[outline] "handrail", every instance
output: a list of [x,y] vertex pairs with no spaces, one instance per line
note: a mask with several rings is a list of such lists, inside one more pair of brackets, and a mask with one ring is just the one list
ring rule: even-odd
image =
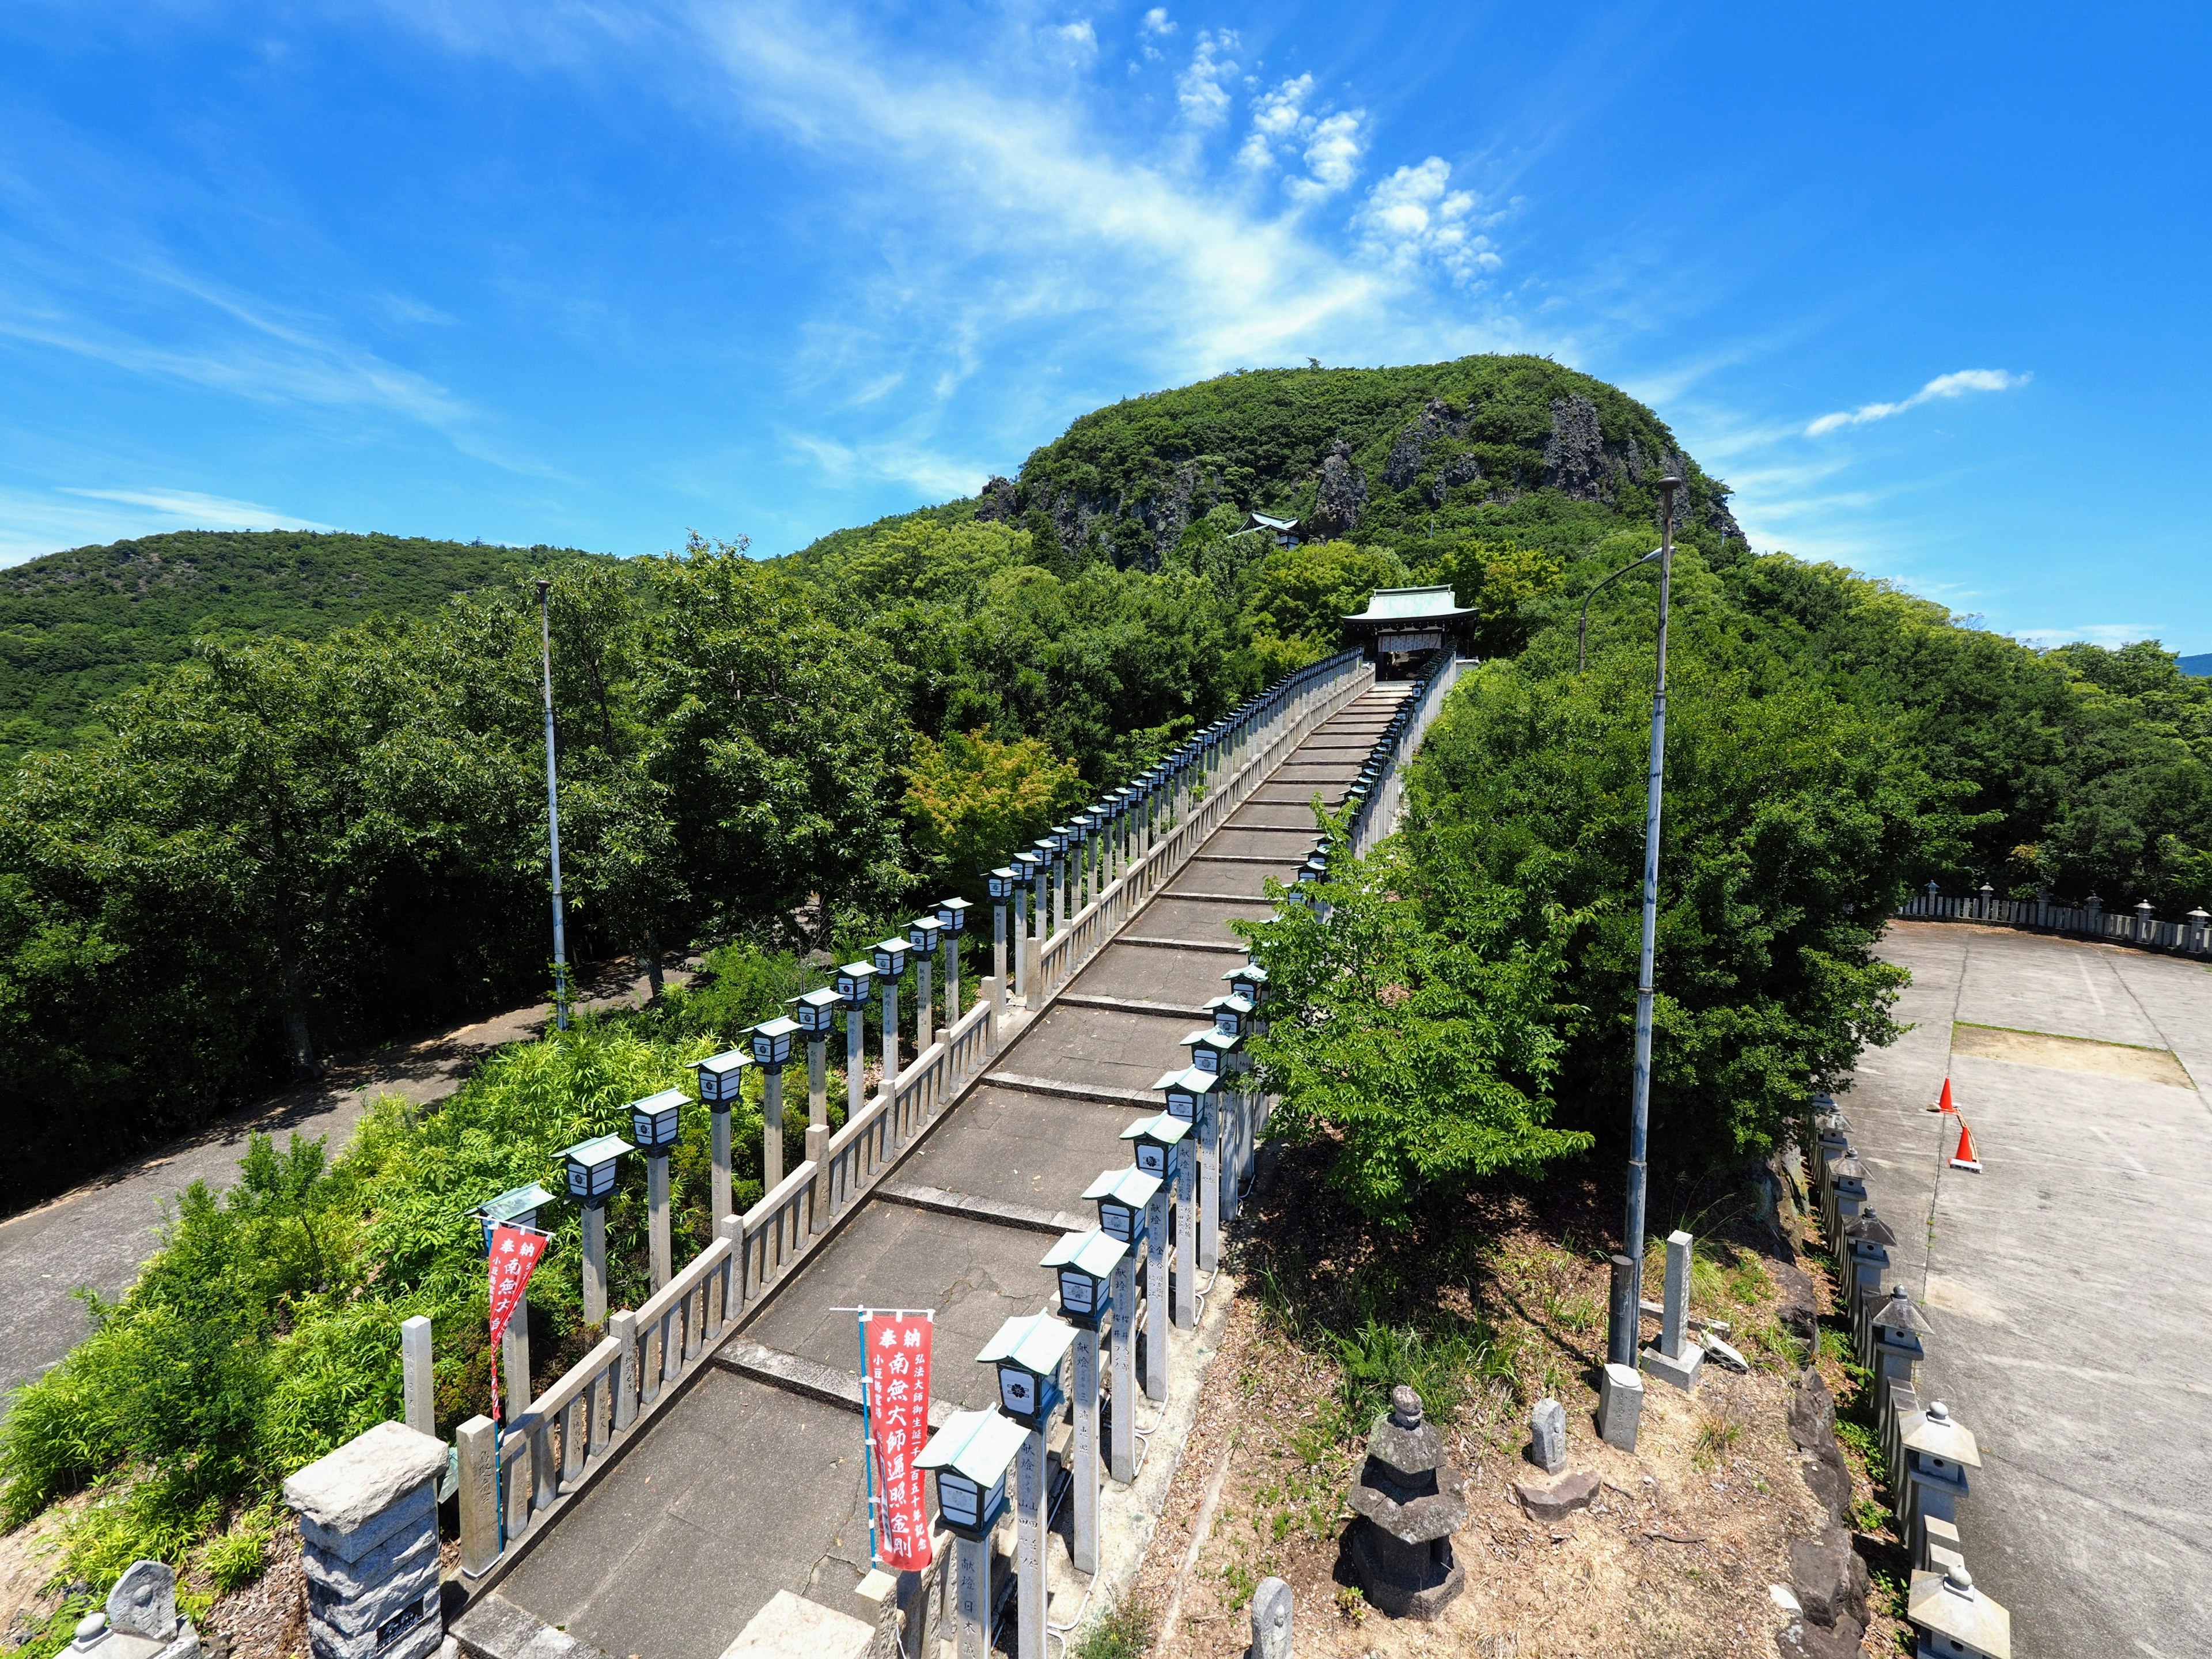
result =
[[2045,897],[2011,900],[1972,892],[1959,896],[1916,892],[1896,913],[1899,920],[1970,921],[2083,936],[2101,941],[2198,956],[2212,954],[2212,921],[2201,908],[2182,920],[2160,921],[2137,911],[2106,911],[2100,902],[2071,906],[2057,904]]

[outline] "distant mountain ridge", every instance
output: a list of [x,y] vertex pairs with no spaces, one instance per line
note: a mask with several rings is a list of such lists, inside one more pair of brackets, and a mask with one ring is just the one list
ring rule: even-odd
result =
[[421,611],[454,594],[508,580],[551,560],[590,556],[548,547],[519,548],[384,535],[277,530],[180,532],[60,551],[0,570],[0,757],[11,759],[27,749],[66,745],[101,701],[141,682],[155,665],[181,659],[196,635],[245,637],[270,634],[310,637],[380,613]]
[[2177,665],[2182,673],[2195,677],[2212,677],[2212,652],[2177,658]]

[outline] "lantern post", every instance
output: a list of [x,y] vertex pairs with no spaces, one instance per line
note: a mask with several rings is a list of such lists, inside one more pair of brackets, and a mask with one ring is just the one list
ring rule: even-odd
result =
[[964,933],[967,911],[972,907],[966,899],[956,896],[939,901],[935,915],[943,940],[945,962],[945,1025],[948,1031],[959,1022],[960,1013],[960,936]]
[[1064,1401],[1059,1381],[1062,1364],[1077,1334],[1073,1328],[1045,1312],[1008,1319],[977,1356],[978,1362],[996,1366],[1000,1411],[1026,1431],[1016,1458],[1018,1659],[1044,1659],[1048,1576],[1044,1551],[1046,1525],[1045,1429]]
[[994,973],[1001,987],[1007,987],[1007,930],[1009,899],[1019,903],[1019,882],[1017,872],[1011,866],[1001,866],[988,872],[986,878],[988,893],[993,902],[994,921]]
[[712,1157],[710,1183],[714,1227],[718,1234],[723,1221],[732,1211],[732,1173],[731,1111],[741,1097],[743,1072],[754,1062],[749,1051],[741,1048],[725,1051],[700,1062],[696,1069],[699,1097],[710,1111]]
[[[1159,1338],[1164,1356],[1166,1323],[1188,1330],[1195,1324],[1194,1275],[1194,1203],[1192,1194],[1194,1121],[1179,1119],[1164,1111],[1153,1118],[1140,1121],[1121,1132],[1122,1140],[1132,1142],[1137,1167],[1172,1184],[1176,1249],[1173,1266],[1158,1285],[1161,1292],[1160,1310],[1148,1319],[1149,1329]],[[1157,1255],[1164,1255],[1164,1228]]]
[[557,1154],[562,1163],[568,1196],[580,1206],[581,1229],[581,1270],[583,1316],[586,1327],[604,1326],[607,1315],[607,1285],[605,1207],[615,1188],[618,1158],[635,1149],[616,1135],[605,1135],[581,1141]]
[[1133,1167],[1106,1170],[1086,1188],[1083,1197],[1097,1203],[1100,1231],[1127,1249],[1115,1270],[1112,1285],[1112,1414],[1109,1421],[1109,1453],[1112,1479],[1123,1484],[1133,1480],[1134,1470],[1134,1419],[1137,1387],[1134,1362],[1135,1278],[1139,1250],[1146,1245],[1152,1202],[1162,1188],[1160,1178]]
[[670,1218],[669,1159],[680,1133],[680,1111],[686,1100],[682,1090],[672,1088],[632,1103],[629,1109],[633,1139],[647,1157],[650,1261],[653,1288],[657,1291],[673,1276]]
[[836,971],[834,986],[844,1008],[847,1051],[848,1122],[856,1120],[864,1108],[865,1016],[870,986],[876,971],[871,962],[856,962],[846,963]]
[[1061,1316],[1076,1328],[1072,1400],[1073,1425],[1073,1500],[1071,1559],[1077,1571],[1094,1574],[1098,1568],[1100,1461],[1099,1429],[1099,1326],[1114,1313],[1113,1286],[1129,1250],[1097,1228],[1064,1235],[1039,1263],[1056,1271]]
[[[1028,912],[1034,908],[1041,923],[1042,913],[1041,856],[1032,850],[1016,854],[1010,862],[1018,877],[1012,890],[1014,933],[1013,939],[1017,996],[1024,1007],[1029,1006],[1031,987],[1032,931]],[[1032,888],[1039,901],[1033,908],[1030,902]]]
[[1027,1437],[1020,1425],[994,1410],[957,1412],[938,1430],[914,1461],[914,1468],[935,1471],[940,1517],[956,1537],[953,1598],[957,1659],[987,1659],[990,1650],[989,1540],[1006,1510],[1006,1476]]
[[796,1022],[787,1017],[778,1017],[754,1027],[749,1036],[753,1059],[763,1073],[763,1182],[764,1194],[780,1185],[784,1175],[782,1073],[790,1057],[793,1036],[801,1030]]
[[933,957],[940,933],[937,917],[933,913],[914,919],[908,925],[908,938],[917,976],[916,1006],[916,1058],[929,1048],[933,1041],[932,986]]
[[905,969],[907,954],[910,947],[906,939],[893,937],[879,940],[871,951],[877,979],[881,988],[883,1018],[882,1040],[884,1090],[888,1094],[894,1092],[898,1074],[898,985]]
[[1056,935],[1065,931],[1067,921],[1067,854],[1074,832],[1070,825],[1063,824],[1054,827],[1049,833],[1053,858],[1053,933]]

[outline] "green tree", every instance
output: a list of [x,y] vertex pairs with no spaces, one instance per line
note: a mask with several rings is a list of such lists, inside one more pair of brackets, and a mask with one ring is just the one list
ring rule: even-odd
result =
[[980,873],[1028,845],[1067,811],[1083,803],[1084,782],[1073,763],[1058,759],[1036,738],[999,742],[980,731],[951,736],[942,744],[920,737],[906,773],[907,788],[903,804],[916,852],[928,864],[932,875],[969,891],[979,886]]

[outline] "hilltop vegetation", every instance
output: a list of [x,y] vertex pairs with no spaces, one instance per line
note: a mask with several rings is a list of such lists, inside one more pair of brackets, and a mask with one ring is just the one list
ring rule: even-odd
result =
[[188,655],[196,636],[239,641],[275,635],[308,639],[377,615],[427,612],[453,595],[510,581],[522,570],[574,554],[544,547],[523,549],[391,536],[282,531],[186,531],[58,552],[0,571],[0,765],[30,749],[67,745],[102,702]]

